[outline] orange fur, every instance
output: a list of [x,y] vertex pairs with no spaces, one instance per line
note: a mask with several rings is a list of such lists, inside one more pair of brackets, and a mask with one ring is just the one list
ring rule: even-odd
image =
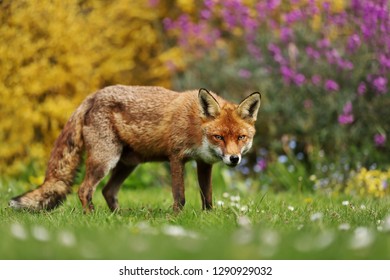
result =
[[254,93],[237,105],[228,102],[204,89],[180,93],[157,87],[117,86],[105,88],[90,96],[84,101],[70,118],[54,145],[50,158],[44,183],[36,189],[14,198],[10,202],[10,206],[17,209],[50,210],[59,205],[70,191],[74,175],[79,164],[82,151],[86,149],[86,174],[78,193],[84,212],[93,210],[92,197],[98,183],[112,170],[111,178],[103,189],[103,194],[110,209],[114,211],[118,208],[117,194],[122,183],[138,164],[150,161],[170,161],[174,202],[173,207],[176,212],[185,205],[183,172],[185,162],[192,159],[197,161],[199,181],[203,208],[208,209],[212,207],[211,165],[220,159],[230,166],[238,165],[242,155],[250,149],[255,132],[254,124],[260,104],[260,94]]

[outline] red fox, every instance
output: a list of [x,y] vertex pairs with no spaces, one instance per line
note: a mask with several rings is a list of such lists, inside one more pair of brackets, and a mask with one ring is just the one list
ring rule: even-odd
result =
[[84,212],[88,213],[94,209],[92,198],[98,183],[112,170],[111,177],[103,189],[103,195],[110,209],[114,211],[119,208],[117,195],[121,185],[138,164],[151,161],[169,161],[171,170],[173,201],[173,211],[180,211],[185,204],[184,173],[184,163],[194,159],[197,163],[197,172],[203,209],[212,209],[212,193],[211,178],[212,164],[221,161],[230,166],[235,166],[240,163],[242,155],[250,150],[255,132],[255,124],[261,101],[260,92],[254,92],[237,105],[228,102],[205,89],[197,91],[176,92],[159,87],[126,86],[118,85],[104,88],[87,97],[76,110],[65,125],[52,150],[43,184],[36,189],[11,199],[9,206],[16,209],[26,209],[36,211],[53,209],[63,202],[71,190],[72,183],[83,152],[86,151],[86,173],[78,193]]

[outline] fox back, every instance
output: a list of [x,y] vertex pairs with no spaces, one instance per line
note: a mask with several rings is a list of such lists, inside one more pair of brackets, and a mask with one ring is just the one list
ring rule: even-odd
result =
[[179,93],[158,87],[118,86],[105,88],[88,97],[73,114],[54,144],[44,182],[39,188],[14,198],[10,202],[10,207],[35,210],[51,209],[60,204],[71,190],[72,180],[83,150],[87,152],[85,177],[79,189],[78,194],[85,213],[93,210],[92,197],[98,183],[111,171],[111,177],[103,189],[103,194],[109,207],[113,211],[119,208],[117,194],[122,183],[139,164],[150,161],[169,161],[171,167],[173,200],[173,210],[178,211],[185,205],[184,188],[184,164],[189,160],[196,160],[203,209],[212,209],[211,169],[214,162],[222,161],[229,166],[235,166],[240,163],[243,154],[247,153],[251,147],[255,131],[255,123],[260,105],[260,94],[256,92],[250,95],[238,105],[226,101],[215,94],[204,89]]

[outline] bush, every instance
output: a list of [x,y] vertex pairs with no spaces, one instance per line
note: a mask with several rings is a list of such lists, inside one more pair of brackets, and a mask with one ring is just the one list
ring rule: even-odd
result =
[[390,70],[390,11],[388,1],[376,0],[354,1],[246,1],[234,0],[220,1],[206,0],[195,14],[184,13],[174,19],[170,18],[164,20],[166,29],[177,38],[177,43],[191,56],[187,56],[188,69],[178,74],[175,86],[179,88],[200,87],[209,87],[239,99],[249,92],[260,89],[264,95],[258,126],[257,147],[262,147],[252,159],[252,169],[257,170],[260,161],[278,159],[279,155],[292,153],[304,162],[309,173],[318,173],[327,177],[331,169],[326,167],[331,164],[347,175],[351,168],[370,167],[389,164],[388,154],[390,149],[387,139],[390,128],[388,81]]
[[170,6],[161,4],[159,9],[149,5],[148,1],[80,1],[76,0],[68,1],[9,1],[0,1],[0,36],[3,42],[0,46],[0,120],[0,174],[15,174],[23,170],[32,160],[39,169],[47,159],[53,143],[59,132],[71,113],[86,96],[101,87],[117,83],[132,84],[140,84],[170,86],[171,73],[166,66],[168,61],[174,60],[180,65],[180,50],[174,47],[166,48],[162,37],[163,33],[161,19],[167,15]]

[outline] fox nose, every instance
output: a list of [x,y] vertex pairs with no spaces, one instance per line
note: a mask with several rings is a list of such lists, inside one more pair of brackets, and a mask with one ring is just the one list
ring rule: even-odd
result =
[[235,165],[239,162],[240,158],[238,155],[231,155],[230,158],[230,162]]

